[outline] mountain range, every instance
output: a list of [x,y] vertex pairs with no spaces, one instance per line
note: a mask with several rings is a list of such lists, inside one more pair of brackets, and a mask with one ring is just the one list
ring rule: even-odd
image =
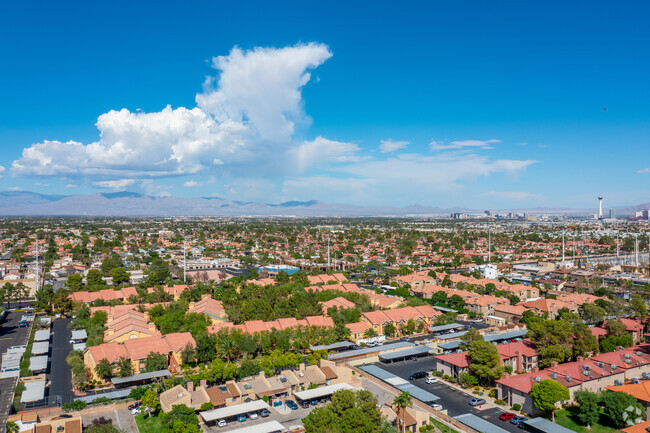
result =
[[[452,213],[478,213],[483,211],[459,207],[451,208],[429,207],[416,204],[400,208],[388,206],[362,206],[316,201],[289,201],[278,204],[269,204],[228,200],[217,197],[206,197],[184,198],[170,196],[166,197],[155,197],[127,191],[86,195],[49,195],[26,191],[0,191],[0,216],[122,216],[127,217],[150,216],[269,216],[330,217],[397,216],[431,216],[448,215]],[[508,211],[539,213],[562,215],[593,215],[594,209],[565,209],[538,208],[534,209],[511,209]],[[631,215],[637,210],[650,208],[650,203],[616,208],[618,215]]]

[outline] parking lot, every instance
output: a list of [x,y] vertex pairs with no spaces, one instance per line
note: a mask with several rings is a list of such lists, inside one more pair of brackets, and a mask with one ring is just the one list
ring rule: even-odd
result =
[[314,407],[318,407],[327,403],[319,403],[318,405],[305,408],[299,405],[297,410],[290,410],[286,405],[268,408],[271,413],[268,417],[262,417],[260,416],[256,419],[247,418],[246,421],[240,422],[235,419],[231,419],[227,420],[227,425],[223,427],[219,427],[215,425],[207,427],[209,431],[226,433],[230,430],[263,423],[275,420],[282,424],[287,428],[297,425],[302,425],[302,418],[306,417]]
[[[29,334],[29,327],[19,327],[18,325],[24,312],[18,311],[9,311],[5,320],[0,326],[0,354],[3,354],[9,347],[19,345],[26,345]],[[9,412],[12,401],[12,390],[16,383],[16,378],[0,379],[0,425],[4,426]]]
[[[498,420],[499,415],[508,410],[505,408],[497,408],[493,407],[481,410],[473,407],[469,405],[469,400],[473,397],[441,381],[433,384],[427,384],[424,378],[412,380],[411,382],[415,385],[440,397],[435,403],[440,404],[445,411],[452,417],[467,413],[471,413],[493,424],[511,432],[520,432],[523,431],[509,422]],[[434,361],[434,357],[430,356],[416,361],[408,360],[385,364],[380,362],[373,364],[402,378],[408,380],[408,376],[415,372],[433,370]]]

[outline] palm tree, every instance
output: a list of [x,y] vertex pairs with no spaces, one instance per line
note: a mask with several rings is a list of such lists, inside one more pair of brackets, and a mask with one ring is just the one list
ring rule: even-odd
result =
[[236,343],[233,339],[229,338],[225,338],[220,341],[218,345],[218,351],[221,356],[227,359],[229,362],[236,357],[237,353],[237,347]]
[[104,358],[99,361],[95,368],[95,371],[100,378],[106,380],[111,378],[112,376],[113,370],[111,365],[106,358]]
[[393,400],[393,404],[397,409],[397,414],[400,418],[401,424],[401,431],[404,432],[405,430],[405,412],[406,414],[405,408],[412,405],[412,399],[409,392],[403,392]]

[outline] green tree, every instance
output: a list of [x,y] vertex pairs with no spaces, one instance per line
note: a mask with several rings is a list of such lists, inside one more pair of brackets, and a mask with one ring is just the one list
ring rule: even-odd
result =
[[400,420],[400,424],[402,432],[406,431],[405,430],[405,423],[406,407],[412,406],[412,399],[410,393],[406,392],[402,392],[400,395],[396,396],[393,401],[393,405],[396,409],[397,414]]
[[371,327],[372,328],[368,328],[366,331],[365,330],[363,335],[364,337],[365,338],[371,338],[377,336],[377,334],[375,330]]
[[573,327],[573,354],[574,358],[578,356],[585,357],[594,353],[597,352],[599,347],[597,338],[584,323],[576,322]]
[[143,370],[145,372],[150,372],[162,370],[167,369],[169,365],[168,356],[163,354],[151,352],[147,356],[145,362],[145,366]]
[[583,304],[581,307],[581,316],[587,324],[596,325],[602,323],[604,319],[606,313],[604,309],[596,305],[592,304]]
[[160,403],[158,395],[154,389],[147,389],[141,399],[143,407],[144,407],[147,414],[153,414],[157,413],[160,409]]
[[283,284],[288,283],[290,278],[288,273],[286,271],[282,270],[278,272],[275,279],[278,284]]
[[534,384],[531,389],[530,394],[534,404],[539,410],[546,412],[550,412],[553,422],[555,421],[554,415],[556,410],[558,409],[556,405],[559,402],[565,401],[570,399],[570,394],[568,389],[551,379],[546,379],[539,383]]
[[126,270],[122,267],[116,267],[118,268],[114,268],[111,272],[112,280],[114,285],[118,285],[129,281],[130,276]]
[[616,348],[621,347],[631,347],[634,343],[633,338],[629,335],[624,335],[622,336],[609,336],[602,339],[600,343],[600,351],[604,353],[613,352]]
[[627,335],[627,329],[624,323],[621,320],[618,319],[614,320],[608,320],[606,324],[605,323],[605,328],[607,332],[607,336],[613,336],[618,337],[622,336]]
[[646,411],[636,398],[628,394],[621,392],[608,392],[603,395],[601,402],[603,406],[603,412],[612,422],[618,429],[641,423],[645,418]]
[[477,329],[471,328],[465,334],[460,337],[460,341],[459,348],[464,351],[469,349],[471,342],[476,341],[482,341],[483,337]]
[[377,399],[368,390],[362,390],[355,392],[348,390],[342,390],[334,393],[330,403],[325,406],[315,408],[302,420],[307,433],[378,433],[383,427],[383,423],[381,413],[377,404]]
[[186,425],[191,425],[198,426],[198,418],[193,408],[190,408],[183,404],[179,405],[174,405],[171,411],[160,416],[161,424],[163,428],[163,432],[172,431],[175,433],[175,423],[180,422]]
[[7,433],[18,433],[19,431],[19,426],[13,421],[8,421],[6,425],[6,429]]
[[83,278],[80,274],[76,273],[69,276],[66,282],[66,286],[73,292],[75,292],[81,290],[83,286]]
[[118,359],[117,363],[118,375],[120,377],[126,377],[132,375],[133,372],[133,368],[132,363],[130,358],[127,358],[123,357]]
[[89,289],[103,287],[107,285],[103,279],[102,272],[96,269],[92,269],[88,271],[86,277],[87,285]]
[[107,380],[111,378],[113,374],[113,370],[111,365],[106,358],[102,358],[97,364],[95,368],[96,373],[101,379]]
[[464,387],[468,387],[478,385],[479,382],[477,378],[468,372],[464,372],[460,374],[459,378],[460,382]]
[[396,326],[392,322],[388,322],[383,328],[385,335],[390,336],[394,336],[397,330]]
[[645,318],[647,315],[647,307],[641,296],[637,295],[632,295],[632,298],[630,304],[631,309],[635,317],[641,318]]
[[578,405],[576,411],[577,418],[579,419],[582,424],[589,426],[598,422],[600,417],[600,409],[599,405],[602,397],[599,394],[584,390],[575,392],[574,399]]
[[469,371],[480,380],[485,383],[501,378],[504,370],[502,366],[499,363],[499,355],[497,347],[488,342],[482,341],[474,341],[470,343],[469,355],[470,359]]

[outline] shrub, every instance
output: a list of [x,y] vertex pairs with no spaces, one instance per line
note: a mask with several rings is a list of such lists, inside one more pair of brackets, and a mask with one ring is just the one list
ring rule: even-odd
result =
[[505,403],[505,401],[500,399],[496,399],[498,400],[495,400],[495,403],[500,405],[504,405]]
[[61,408],[65,411],[77,410],[81,410],[85,408],[87,404],[84,401],[78,400],[67,403],[63,403]]
[[210,410],[214,408],[214,404],[210,402],[206,402],[201,405],[200,410],[203,411]]
[[488,394],[489,397],[494,398],[496,397],[496,389],[491,389]]
[[106,397],[98,397],[92,401],[92,404],[102,404],[106,405],[110,403],[111,401],[111,399]]
[[521,404],[520,404],[517,403],[512,406],[512,410],[517,411],[521,410]]

